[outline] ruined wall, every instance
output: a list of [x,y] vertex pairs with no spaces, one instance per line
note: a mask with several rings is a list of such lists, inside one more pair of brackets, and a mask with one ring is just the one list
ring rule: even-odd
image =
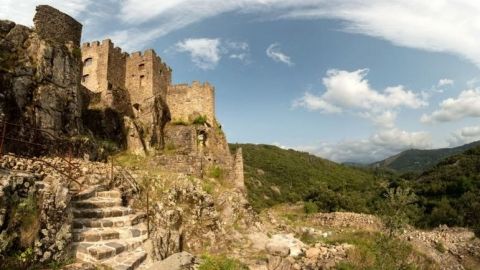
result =
[[36,13],[33,20],[34,20],[35,31],[41,39],[47,40],[51,40],[60,43],[74,42],[72,43],[78,46],[80,43],[82,28],[81,24],[71,17],[50,6],[44,5],[40,5],[36,7]]
[[236,152],[234,160],[233,173],[234,180],[235,186],[236,187],[242,190],[246,189],[245,188],[244,177],[244,170],[243,157],[242,148],[238,148]]
[[215,122],[215,98],[214,100],[215,91],[214,87],[208,83],[204,83],[202,84],[195,80],[192,85],[184,84],[173,85],[168,88],[167,93],[167,103],[170,109],[172,121],[180,121],[189,122],[198,116],[206,116],[209,124],[214,126]]

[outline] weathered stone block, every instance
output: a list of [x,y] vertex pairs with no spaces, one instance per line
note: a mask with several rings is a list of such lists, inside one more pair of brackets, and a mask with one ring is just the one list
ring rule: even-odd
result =
[[68,15],[50,6],[46,5],[39,5],[36,9],[36,13],[34,17],[34,23],[36,31],[42,39],[50,40],[56,42],[64,44],[65,43],[72,42],[79,47],[80,44],[82,28],[82,24],[77,21]]

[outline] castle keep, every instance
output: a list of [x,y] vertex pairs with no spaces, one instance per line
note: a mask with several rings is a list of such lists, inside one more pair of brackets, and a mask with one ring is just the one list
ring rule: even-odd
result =
[[189,173],[201,176],[208,166],[221,166],[231,171],[232,178],[239,178],[232,167],[239,166],[243,172],[243,164],[239,160],[241,153],[234,156],[230,154],[227,141],[215,116],[215,89],[211,84],[194,81],[191,85],[185,84],[171,85],[172,69],[151,49],[141,52],[125,53],[108,39],[101,42],[95,41],[81,45],[83,68],[82,85],[90,91],[93,102],[90,106],[96,108],[103,108],[122,114],[124,119],[112,118],[107,113],[102,117],[105,126],[114,126],[111,133],[123,132],[117,128],[123,126],[122,130],[126,133],[126,142],[128,150],[136,153],[143,154],[153,149],[162,149],[166,147],[175,150],[173,154],[157,156],[158,162],[170,170]]

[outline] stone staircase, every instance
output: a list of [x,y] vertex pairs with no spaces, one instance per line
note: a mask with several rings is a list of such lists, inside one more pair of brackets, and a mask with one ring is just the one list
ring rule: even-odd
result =
[[137,213],[131,208],[122,206],[121,192],[114,190],[107,190],[100,186],[95,186],[78,194],[73,197],[72,208],[74,217],[73,224],[73,230],[74,248],[77,260],[93,263],[97,265],[103,265],[115,270],[131,270],[136,269],[145,261],[147,254],[143,248],[143,244],[147,239],[147,229],[144,223],[146,215],[142,213]]

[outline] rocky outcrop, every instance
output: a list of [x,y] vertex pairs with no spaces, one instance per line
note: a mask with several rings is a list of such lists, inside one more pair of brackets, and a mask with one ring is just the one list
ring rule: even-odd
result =
[[[62,22],[47,21],[43,19],[52,12],[58,15],[54,9],[42,6],[38,8],[39,14],[36,23],[36,29],[32,29],[7,21],[0,21],[0,116],[1,120],[22,126],[7,126],[7,137],[39,142],[42,137],[79,135],[82,130],[81,115],[82,102],[80,92],[80,80],[82,64],[78,47],[79,31],[78,23],[76,29],[69,29],[74,32],[59,38],[52,29],[62,29]],[[16,150],[15,143],[10,140],[4,144],[10,150]],[[68,25],[73,24],[73,19],[68,21]],[[44,132],[40,132],[34,128],[46,130]],[[39,24],[43,21],[47,24]],[[39,25],[45,25],[44,29]]]

